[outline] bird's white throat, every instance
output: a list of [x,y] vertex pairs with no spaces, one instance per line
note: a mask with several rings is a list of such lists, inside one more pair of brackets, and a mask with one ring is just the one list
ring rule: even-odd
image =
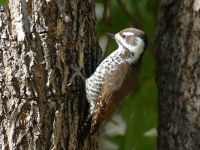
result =
[[141,54],[143,53],[145,45],[144,41],[141,38],[137,37],[136,38],[136,43],[135,45],[131,45],[127,43],[125,39],[124,39],[118,34],[116,34],[115,39],[116,37],[116,42],[117,42],[119,47],[118,50],[121,51],[125,51],[124,48],[124,47],[129,50],[130,50],[130,51],[133,55],[133,57],[128,60],[130,63],[134,63],[137,62],[140,57]]

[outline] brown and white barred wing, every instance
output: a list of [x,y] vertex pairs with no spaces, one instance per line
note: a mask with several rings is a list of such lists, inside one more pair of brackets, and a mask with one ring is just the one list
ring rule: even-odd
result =
[[129,66],[131,66],[127,63],[124,63],[118,66],[119,68],[115,70],[112,74],[113,75],[106,76],[106,77],[101,88],[99,98],[98,96],[97,102],[95,107],[94,112],[92,115],[92,122],[91,126],[90,133],[95,133],[98,128],[101,122],[106,119],[110,117],[110,116],[114,111],[117,106],[118,106],[122,99],[126,96],[128,92],[126,91],[123,93],[118,93],[121,92],[124,85],[126,81],[126,75],[129,70]]

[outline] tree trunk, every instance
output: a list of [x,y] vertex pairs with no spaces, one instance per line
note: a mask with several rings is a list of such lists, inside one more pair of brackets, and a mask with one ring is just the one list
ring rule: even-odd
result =
[[0,6],[0,149],[11,150],[11,149],[38,150],[47,150],[52,149],[56,150],[67,149],[71,150],[78,149],[97,149],[98,145],[98,136],[97,134],[85,140],[85,145],[81,142],[82,138],[78,136],[78,130],[83,124],[86,119],[88,106],[85,98],[84,83],[78,76],[71,86],[67,86],[69,80],[74,72],[69,66],[73,64],[78,66],[87,78],[92,73],[97,65],[97,60],[100,56],[101,51],[98,44],[94,3],[90,0],[79,1],[73,0],[59,0],[53,1],[49,0],[43,1],[34,0],[24,1],[13,0],[8,2],[8,8]]
[[200,141],[199,143],[200,135],[200,61],[200,4],[198,0],[161,0],[158,18],[157,43],[158,41],[157,57],[158,63],[157,78],[159,97],[159,114],[158,137],[158,149],[163,150],[200,150]]

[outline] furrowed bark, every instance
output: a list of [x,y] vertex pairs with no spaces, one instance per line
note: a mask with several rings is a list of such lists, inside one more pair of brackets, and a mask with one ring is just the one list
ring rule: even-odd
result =
[[67,86],[69,80],[74,72],[70,67],[70,64],[77,65],[86,77],[92,74],[97,65],[97,61],[101,54],[98,43],[96,25],[96,20],[94,2],[89,0],[82,1],[58,0],[39,1],[35,0],[31,0],[27,1],[23,0],[13,0],[8,2],[8,7],[4,6],[0,6],[0,144],[0,149],[47,149],[45,150],[54,149],[97,149],[98,145],[98,134],[86,139],[85,144],[80,141],[82,137],[78,137],[78,130],[83,124],[87,116],[87,104],[84,89],[84,81],[78,76],[71,86]]
[[157,54],[158,64],[157,76],[159,99],[159,111],[158,142],[158,149],[163,150],[196,150],[200,148],[200,144],[199,140],[200,136],[200,122],[199,118],[200,114],[200,74],[200,15],[200,3],[196,0],[189,1],[185,0],[161,0],[158,18],[157,40],[158,44]]

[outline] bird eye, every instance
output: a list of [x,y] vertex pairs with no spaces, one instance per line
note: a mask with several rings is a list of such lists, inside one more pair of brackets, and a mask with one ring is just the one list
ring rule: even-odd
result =
[[124,38],[126,38],[126,35],[121,36]]

